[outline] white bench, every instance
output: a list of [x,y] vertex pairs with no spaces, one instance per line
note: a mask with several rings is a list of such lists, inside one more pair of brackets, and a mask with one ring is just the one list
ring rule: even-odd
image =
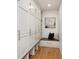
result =
[[47,47],[59,48],[59,41],[55,40],[49,40],[45,39],[47,40],[44,39],[40,41],[40,46]]

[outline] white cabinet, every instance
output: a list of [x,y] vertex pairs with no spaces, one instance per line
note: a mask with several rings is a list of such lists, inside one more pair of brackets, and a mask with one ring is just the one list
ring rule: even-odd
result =
[[41,11],[39,7],[38,10],[37,15],[38,19],[41,19]]
[[30,6],[29,10],[30,14],[39,19],[41,19],[41,10],[40,9],[33,0],[31,0],[30,3],[29,7]]
[[18,0],[18,6],[29,12],[30,14],[40,19],[41,19],[41,10],[40,9],[33,0]]
[[40,36],[39,32],[40,34],[40,29],[41,29],[40,25],[41,23],[39,19],[40,17],[38,16],[42,13],[39,12],[40,10],[33,0],[18,0],[18,8],[17,6],[18,10],[18,21],[17,19],[18,23],[18,26],[17,24],[18,30],[18,41],[17,39],[18,45],[17,44],[18,52],[18,59],[22,59],[20,58],[24,57],[25,54],[39,41],[41,36]]
[[21,59],[23,57],[25,57],[23,56],[27,53],[25,52],[29,52],[26,50],[28,50],[29,44],[29,40],[28,39],[30,38],[26,37],[22,37],[24,38],[20,38],[20,40],[18,40],[17,49],[18,47],[17,52],[18,50],[18,56],[17,54],[18,58],[19,59]]
[[29,53],[23,58],[24,59],[29,59]]
[[20,36],[23,37],[28,35],[29,34],[29,30],[28,26],[29,28],[29,23],[27,22],[29,22],[28,18],[29,18],[28,12],[24,11],[23,9],[18,7],[18,18],[19,22],[18,20],[19,25],[18,23],[19,27],[18,25],[20,32]]
[[19,6],[25,9],[25,10],[29,10],[30,1],[32,0],[18,0],[18,6]]
[[29,22],[28,18],[29,16],[28,12],[23,9],[19,7],[18,8],[18,41],[17,39],[18,46],[17,44],[18,51],[17,49],[18,53],[18,59],[21,59],[26,53],[28,49],[29,45],[29,39],[28,41],[29,37],[28,38],[29,34],[29,23],[27,22]]
[[30,3],[29,7],[29,11],[31,15],[35,16],[35,4],[33,0],[31,0]]

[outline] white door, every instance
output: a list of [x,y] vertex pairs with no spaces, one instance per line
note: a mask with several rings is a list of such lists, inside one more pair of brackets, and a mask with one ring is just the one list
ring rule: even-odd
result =
[[29,36],[30,40],[29,38],[30,42],[30,45],[32,45],[35,40],[35,21],[34,16],[33,16],[29,14]]
[[17,54],[18,58],[19,59],[23,58],[28,51],[29,44],[29,40],[28,39],[30,38],[26,37],[22,37],[24,38],[20,38],[20,40],[18,40],[18,47],[17,45],[18,50],[17,48],[18,54],[17,52],[18,56]]
[[18,26],[19,24],[18,28],[19,26],[18,30],[20,30],[20,37],[28,36],[29,34],[29,22],[28,24],[29,20],[29,16],[27,11],[23,10],[23,9],[18,7]]
[[17,48],[18,54],[18,59],[21,58],[27,53],[29,45],[29,36],[28,38],[29,34],[29,22],[28,24],[29,20],[28,16],[29,18],[28,12],[18,7],[18,27],[17,25],[18,29],[18,35],[17,46],[18,50]]

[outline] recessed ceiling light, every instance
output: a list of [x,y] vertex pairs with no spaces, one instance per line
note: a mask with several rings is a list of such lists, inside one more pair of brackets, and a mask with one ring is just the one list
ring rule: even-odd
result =
[[51,7],[51,4],[48,4],[48,7]]

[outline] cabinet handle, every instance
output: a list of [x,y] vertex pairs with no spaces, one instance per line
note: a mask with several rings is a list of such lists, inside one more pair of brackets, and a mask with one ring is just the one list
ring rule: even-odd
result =
[[29,36],[31,36],[31,29],[29,29]]
[[18,30],[18,40],[20,40],[20,30]]
[[31,10],[31,1],[29,4],[29,10]]

